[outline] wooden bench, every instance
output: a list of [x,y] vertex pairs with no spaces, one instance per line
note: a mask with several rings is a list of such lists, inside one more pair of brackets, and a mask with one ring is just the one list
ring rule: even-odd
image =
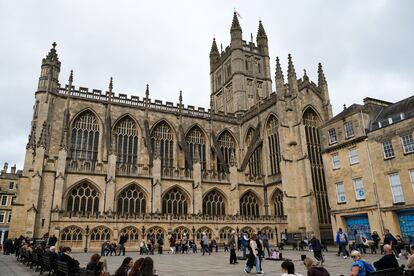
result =
[[57,267],[56,272],[57,270],[57,275],[69,275],[69,268],[67,263],[59,260],[57,260]]
[[385,269],[383,270],[378,270],[374,272],[369,272],[368,271],[367,276],[404,276],[404,265],[401,266],[396,268]]
[[35,271],[36,273],[38,270],[42,265],[42,255],[38,254],[37,252],[33,252],[32,255],[32,262],[30,266],[30,268],[33,268],[34,265]]
[[81,268],[80,271],[80,276],[95,276],[95,272],[91,270],[89,270],[85,268]]
[[48,271],[49,272],[48,275],[55,271],[54,270],[52,262],[50,256],[44,254],[42,258],[42,265],[41,269],[40,274],[43,274],[44,271]]

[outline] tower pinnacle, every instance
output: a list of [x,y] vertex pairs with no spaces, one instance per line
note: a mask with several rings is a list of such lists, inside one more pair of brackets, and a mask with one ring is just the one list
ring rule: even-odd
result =
[[217,54],[218,55],[219,53],[215,38],[213,38],[212,46],[211,47],[210,56]]
[[264,37],[262,38],[267,38],[266,32],[265,31],[261,20],[260,19],[259,23],[257,35],[257,39],[261,38]]
[[327,83],[323,70],[322,65],[320,62],[318,65],[318,86],[321,87],[322,85],[326,85]]
[[231,28],[231,32],[234,31],[242,31],[240,24],[238,20],[238,17],[236,12],[234,12],[233,17]]
[[281,68],[279,57],[276,57],[276,66],[275,77],[276,79],[280,79],[282,80],[284,79],[283,74],[283,72]]
[[291,54],[288,54],[288,79],[294,78],[295,82],[296,80],[296,74],[294,66],[292,60]]

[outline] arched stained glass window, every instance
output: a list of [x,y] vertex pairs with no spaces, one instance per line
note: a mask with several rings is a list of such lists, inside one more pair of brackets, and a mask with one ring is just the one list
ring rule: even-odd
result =
[[125,189],[119,194],[118,199],[118,213],[127,214],[144,214],[146,211],[146,199],[144,194],[142,190],[136,185],[131,185]]
[[188,205],[186,197],[184,193],[179,189],[175,187],[170,190],[163,196],[162,203],[162,210],[163,214],[183,215],[187,214],[188,209]]
[[277,217],[284,217],[283,197],[283,192],[279,189],[277,189],[274,194],[273,198],[273,202],[275,215]]
[[113,133],[113,139],[115,139],[116,150],[117,156],[117,162],[124,164],[136,164],[137,160],[138,144],[138,137],[136,125],[134,121],[128,116],[122,119],[118,122],[114,128]]
[[67,211],[78,212],[94,212],[92,213],[98,212],[99,208],[99,194],[95,188],[87,182],[83,182],[75,187],[71,189],[71,190],[68,194]]
[[64,228],[61,233],[61,241],[81,241],[82,239],[82,229],[76,226],[71,226]]
[[97,119],[93,113],[89,111],[85,111],[78,116],[75,120],[72,127],[71,138],[71,155],[72,159],[79,160],[97,160],[98,153],[99,137],[99,127]]
[[[190,152],[191,161],[194,162],[193,160],[197,157],[195,156],[196,152],[196,148],[198,148],[198,154],[199,154],[198,158],[200,161],[200,163],[203,171],[204,170],[206,169],[206,140],[205,136],[203,132],[198,126],[194,126],[188,133],[186,137],[186,142]],[[186,164],[186,168],[189,168],[188,164]]]
[[203,214],[213,216],[221,216],[225,215],[225,199],[223,195],[221,193],[216,190],[213,190],[204,196],[203,201]]
[[218,147],[222,154],[224,159],[224,163],[221,162],[219,158],[217,158],[217,169],[219,172],[223,172],[227,173],[229,168],[230,163],[230,159],[232,152],[236,157],[235,146],[236,144],[234,139],[231,134],[227,131],[224,131],[218,138]]
[[90,237],[91,241],[107,241],[111,239],[111,232],[109,228],[102,226],[98,226],[91,230]]
[[[153,150],[155,155],[156,154],[160,157],[161,163],[162,168],[169,168],[173,167],[173,149],[174,141],[172,129],[170,127],[165,121],[163,121],[156,125],[151,134],[151,145]],[[154,151],[158,151],[157,153]]]
[[245,193],[240,200],[240,214],[243,216],[259,216],[259,206],[257,197],[252,193],[250,191],[246,193]]
[[271,175],[279,174],[280,172],[280,159],[281,161],[280,154],[279,134],[278,131],[279,123],[276,117],[272,116],[271,116],[268,121],[266,129],[267,130],[267,134],[269,150],[270,169]]

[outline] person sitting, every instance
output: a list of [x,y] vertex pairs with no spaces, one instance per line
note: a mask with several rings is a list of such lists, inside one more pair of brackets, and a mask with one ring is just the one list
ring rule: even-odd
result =
[[62,253],[58,258],[58,260],[63,262],[67,263],[69,270],[70,274],[75,274],[79,272],[79,262],[72,257],[71,254],[71,248],[69,247],[63,247],[62,252]]
[[382,270],[390,268],[394,268],[399,267],[398,261],[397,261],[395,256],[393,253],[392,246],[388,244],[385,244],[384,247],[384,256],[379,260],[373,263],[374,267],[378,270]]
[[140,244],[140,255],[147,254],[147,248],[146,244],[144,240],[142,240]]
[[323,267],[322,266],[321,267],[319,262],[308,257],[307,256],[304,260],[304,264],[307,270],[307,276],[330,276],[329,272]]
[[144,258],[139,258],[141,259],[136,260],[129,272],[128,271],[128,276],[141,276],[141,275],[140,271],[143,264]]
[[128,271],[133,267],[134,263],[133,259],[130,257],[125,257],[121,265],[115,272],[114,276],[128,276]]
[[101,256],[98,254],[93,254],[91,257],[90,262],[87,264],[86,269],[87,269],[94,272],[95,276],[99,276],[103,273],[107,271],[107,266],[106,261],[100,261]]
[[414,245],[411,245],[410,248],[410,253],[411,253],[408,258],[407,260],[406,267],[407,270],[414,271]]
[[375,270],[374,269],[371,264],[367,263],[366,261],[362,259],[362,255],[360,251],[354,250],[351,253],[351,257],[353,260],[353,262],[351,268],[351,272],[350,276],[365,276],[367,272],[372,272]]
[[295,268],[293,262],[289,261],[285,261],[283,262],[282,262],[281,266],[283,273],[282,272],[281,276],[302,276],[302,274],[296,273],[295,272]]
[[56,248],[55,246],[51,246],[48,251],[45,252],[45,256],[48,256],[50,260],[51,267],[56,267],[56,262],[58,258],[58,254],[56,252]]
[[140,271],[140,276],[156,276],[156,274],[154,272],[154,266],[153,259],[150,257],[146,257],[143,261]]
[[396,238],[396,244],[394,245],[395,247],[396,255],[398,259],[401,255],[401,250],[404,249],[405,245],[404,241],[400,235],[398,233],[395,238]]

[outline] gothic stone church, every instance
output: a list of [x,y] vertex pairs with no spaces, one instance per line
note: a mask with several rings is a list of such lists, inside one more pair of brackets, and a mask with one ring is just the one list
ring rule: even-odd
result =
[[198,240],[203,230],[220,243],[225,241],[232,230],[250,232],[264,230],[268,232],[272,244],[276,244],[282,233],[313,233],[324,239],[332,239],[328,200],[320,147],[318,127],[332,117],[327,82],[319,63],[317,84],[309,80],[306,71],[302,78],[298,78],[290,54],[285,77],[277,57],[275,75],[276,92],[272,92],[268,39],[263,26],[259,21],[256,43],[244,41],[238,18],[234,14],[230,30],[231,44],[220,52],[214,39],[210,54],[211,101],[209,110],[183,105],[181,96],[178,104],[151,99],[148,85],[142,97],[118,94],[113,91],[112,78],[107,92],[74,86],[72,72],[66,85],[59,84],[60,62],[54,45],[42,62],[39,82],[35,97],[34,110],[22,177],[20,181],[20,195],[14,207],[10,232],[11,237],[21,234],[38,238],[46,233],[55,234],[63,245],[69,245],[77,251],[86,247],[98,249],[103,240],[117,241],[122,232],[129,236],[128,247],[136,249],[141,239],[150,233],[167,236],[175,232],[179,240],[184,233]]

